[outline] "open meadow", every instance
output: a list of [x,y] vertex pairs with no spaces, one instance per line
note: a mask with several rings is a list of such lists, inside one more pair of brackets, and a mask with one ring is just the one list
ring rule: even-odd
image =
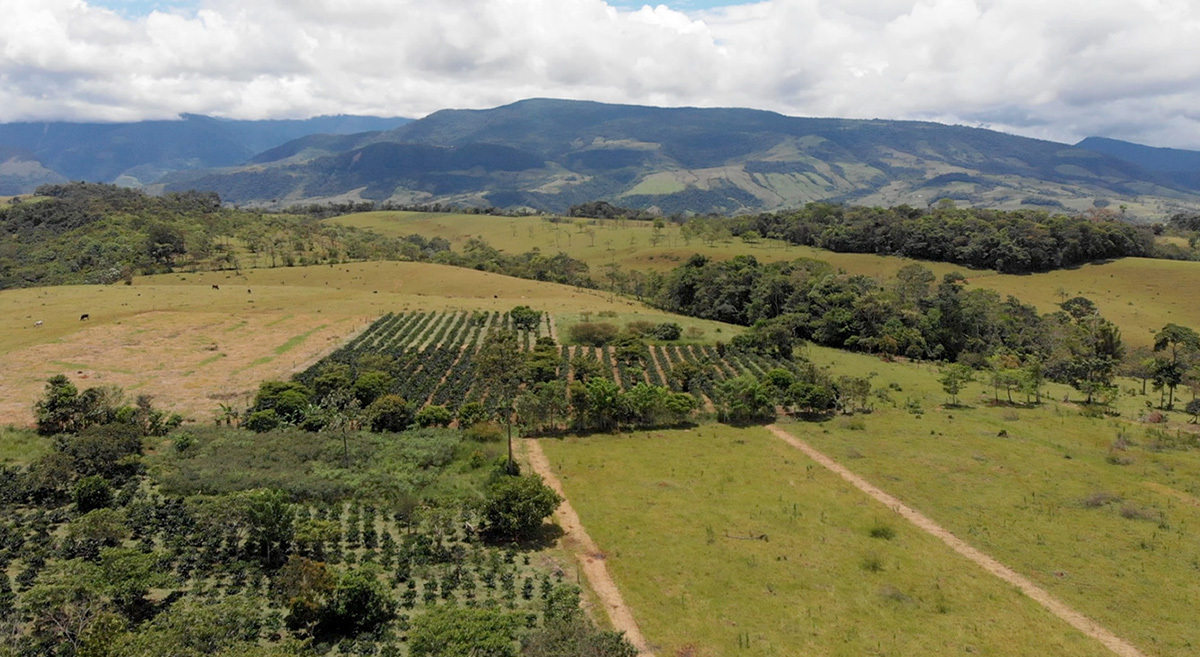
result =
[[[64,372],[82,387],[116,384],[132,396],[149,390],[160,407],[203,421],[213,416],[221,404],[244,408],[260,381],[289,377],[338,347],[385,313],[424,310],[483,310],[504,312],[519,304],[554,313],[606,312],[653,321],[666,321],[672,317],[623,298],[589,290],[440,265],[396,262],[373,262],[340,265],[174,274],[136,278],[131,286],[67,286],[0,291],[0,369],[7,374],[0,382],[0,424],[29,424],[32,406],[48,377]],[[714,338],[738,329],[711,322],[686,320]]]
[[[649,639],[669,653],[727,654],[749,643],[749,654],[1104,654],[1104,650],[977,566],[969,563],[762,429],[704,425],[695,429],[541,441],[579,514],[600,547]],[[872,377],[874,412],[816,422],[787,421],[780,426],[1030,580],[1149,655],[1194,655],[1200,633],[1189,613],[1200,552],[1200,452],[1183,413],[1172,415],[1168,427],[1153,428],[1135,421],[1146,397],[1122,399],[1118,418],[1085,418],[1075,404],[1059,401],[1068,389],[1053,385],[1043,406],[995,404],[992,389],[971,383],[960,407],[949,407],[932,368],[809,347],[811,359],[840,373]]]

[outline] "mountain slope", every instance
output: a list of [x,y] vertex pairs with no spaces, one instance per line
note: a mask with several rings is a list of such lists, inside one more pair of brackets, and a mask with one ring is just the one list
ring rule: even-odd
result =
[[[347,134],[392,129],[406,120],[350,116],[331,116],[302,120],[236,121],[186,114],[180,120],[106,124],[88,123],[22,123],[0,124],[0,146],[19,150],[65,178],[98,182],[118,182],[134,185],[152,183],[167,172],[191,169],[234,166],[244,163],[255,154],[298,138],[317,133]],[[30,191],[39,183],[32,177],[23,185],[14,182],[22,193]]]
[[1118,140],[1099,137],[1089,137],[1075,145],[1079,148],[1115,157],[1135,164],[1148,171],[1155,172],[1163,175],[1178,185],[1194,190],[1200,191],[1200,151],[1154,147]]
[[163,180],[168,191],[203,186],[234,202],[286,203],[337,198],[530,207],[558,212],[583,201],[598,200],[665,211],[738,212],[793,206],[814,200],[925,205],[945,197],[971,205],[1084,209],[1117,201],[1139,210],[1200,206],[1200,194],[1165,174],[1092,150],[979,129],[922,122],[799,118],[749,109],[662,108],[536,99],[487,110],[443,110],[389,131],[334,139],[310,137],[257,156],[252,167],[174,174]]

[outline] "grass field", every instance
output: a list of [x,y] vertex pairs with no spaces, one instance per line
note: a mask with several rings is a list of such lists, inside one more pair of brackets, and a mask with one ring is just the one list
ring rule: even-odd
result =
[[31,430],[0,426],[0,466],[9,465],[26,465],[34,461],[51,450],[50,440],[44,437],[39,436]]
[[1121,328],[1125,341],[1134,345],[1149,345],[1154,341],[1151,332],[1173,322],[1200,329],[1200,303],[1196,302],[1200,287],[1200,262],[1175,261],[1138,258],[1127,258],[1107,263],[1086,265],[1073,269],[1023,276],[1003,275],[968,272],[971,284],[995,290],[1003,295],[1013,295],[1045,312],[1052,311],[1064,297],[1084,296],[1094,301],[1102,314]]
[[[1071,648],[1037,644],[1038,637],[1063,641],[1070,629],[1047,629],[1022,614],[1019,621],[1005,615],[1022,606],[954,579],[964,577],[977,588],[983,573],[948,557],[940,546],[919,547],[929,565],[904,562],[904,553],[919,543],[889,511],[849,493],[849,488],[790,448],[773,444],[759,428],[740,430],[706,426],[693,431],[546,441],[544,446],[588,529],[612,558],[610,563],[649,636],[674,650],[691,642],[717,655],[732,651],[733,622],[761,637],[761,654],[945,654],[966,650],[956,626],[978,627],[975,613],[1010,627],[1019,648],[976,636],[971,647],[982,654],[1067,654]],[[1190,655],[1200,643],[1200,628],[1192,621],[1189,602],[1200,563],[1200,451],[1171,447],[1188,439],[1179,413],[1161,436],[1132,421],[1146,398],[1129,396],[1120,402],[1121,418],[1086,419],[1075,405],[1049,401],[1038,409],[991,404],[992,390],[972,383],[960,408],[947,408],[933,368],[810,347],[810,358],[840,373],[872,377],[874,413],[816,423],[789,423],[785,428],[1046,589],[1151,655]],[[789,614],[820,606],[825,638],[788,636],[777,627],[796,620]],[[751,550],[745,541],[727,541],[723,534],[767,533],[771,538],[751,560],[739,552],[712,553],[700,536],[711,527],[722,550]],[[805,555],[805,581],[821,582],[822,572],[834,573],[828,583],[781,593],[796,556]],[[937,595],[922,585],[932,577],[940,594],[962,596],[947,604],[953,619],[923,615]],[[885,567],[878,578],[865,580],[854,568],[874,551]],[[871,541],[863,536],[877,522],[903,531],[897,541]],[[879,602],[885,585],[912,600],[895,608]],[[801,514],[800,527],[784,523],[794,503]],[[932,638],[948,641],[940,646],[894,643]],[[828,519],[839,516],[840,542],[834,541]],[[751,594],[767,586],[777,593],[756,599]],[[1051,397],[1060,400],[1067,389],[1050,385]],[[832,590],[847,600],[836,603],[825,598]],[[1022,639],[1021,628],[1043,627]]]
[[[199,273],[138,277],[132,286],[70,286],[0,291],[0,387],[0,424],[31,422],[31,407],[49,376],[65,372],[81,387],[112,383],[133,394],[152,394],[160,406],[205,421],[223,404],[242,406],[261,380],[287,377],[329,352],[384,313],[392,311],[471,309],[505,311],[522,304],[555,313],[614,312],[658,322],[673,318],[622,298],[567,286],[517,279],[473,270],[418,263],[373,262],[342,265]],[[713,340],[719,338],[717,322],[697,322]]]
[[760,429],[736,429],[711,424],[694,430],[542,441],[585,525],[602,549],[627,602],[659,655],[929,655],[933,654],[1030,655],[1102,655],[1102,648],[933,539],[902,522],[890,512]]
[[[662,242],[656,246],[652,244],[653,228],[649,222],[606,220],[588,220],[564,218],[560,224],[537,217],[496,217],[492,216],[405,212],[369,212],[333,218],[326,220],[394,236],[419,235],[446,238],[458,249],[471,237],[481,237],[495,248],[511,253],[522,253],[536,247],[547,253],[563,252],[588,263],[597,277],[601,266],[614,262],[625,270],[665,271],[679,265],[696,252],[718,259],[726,259],[741,255],[751,255],[762,261],[792,260],[804,257],[821,259],[852,272],[887,278],[913,260],[862,254],[841,254],[764,239],[755,244],[748,244],[737,239],[708,245],[698,238],[685,243],[678,226],[669,223],[662,233]],[[940,276],[957,268],[941,263],[925,263]],[[594,230],[594,236],[584,231]]]

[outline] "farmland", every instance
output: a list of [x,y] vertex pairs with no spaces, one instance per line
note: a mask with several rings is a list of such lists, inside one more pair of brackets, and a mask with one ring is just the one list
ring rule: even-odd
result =
[[[425,263],[372,262],[325,266],[173,274],[136,278],[131,286],[68,286],[0,291],[0,368],[7,374],[0,382],[0,422],[28,424],[31,406],[49,375],[66,372],[93,384],[115,384],[133,393],[150,390],[162,406],[199,420],[209,419],[221,403],[243,405],[260,380],[291,376],[332,351],[387,312],[467,310],[504,311],[519,303],[564,312],[618,312],[649,321],[664,321],[668,316],[628,300],[592,291]],[[737,328],[699,320],[691,322],[711,336],[735,334]],[[85,323],[78,320],[84,311],[91,316]]]

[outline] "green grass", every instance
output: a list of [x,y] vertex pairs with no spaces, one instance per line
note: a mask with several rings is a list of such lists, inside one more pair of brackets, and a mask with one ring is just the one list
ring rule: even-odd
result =
[[[292,337],[283,344],[275,348],[274,353],[277,355],[282,355],[290,351],[301,344],[315,333],[327,327],[327,325],[323,324],[315,328],[306,332]],[[267,325],[270,326],[280,322],[277,321]]]
[[0,426],[0,465],[27,465],[51,451],[52,444],[49,438],[38,436],[33,430]]
[[[608,314],[597,312],[554,313],[554,317],[560,341],[567,344],[572,344],[569,335],[570,327],[585,320],[597,323],[610,323],[623,330],[628,323],[636,321],[665,322],[669,321],[679,324],[685,332],[679,341],[665,342],[661,344],[711,344],[717,341],[725,342],[744,331],[743,327],[712,321],[680,316],[672,316],[645,310],[641,312],[618,312],[612,311]],[[696,337],[689,337],[688,329],[696,329],[701,333]]]
[[621,591],[646,635],[662,655],[835,655],[1012,654],[1102,655],[1103,649],[1017,592],[924,534],[759,428],[737,429],[710,424],[696,429],[541,441],[579,514],[602,551]]
[[[983,654],[1065,654],[1073,648],[1037,644],[1037,635],[1059,641],[1070,632],[1004,616],[1024,607],[978,588],[987,575],[946,555],[942,546],[919,543],[908,524],[848,488],[794,450],[765,438],[762,430],[704,426],[695,430],[543,442],[588,530],[608,554],[619,583],[651,638],[674,651],[692,642],[714,654],[730,653],[733,623],[762,638],[762,654],[946,654],[972,648]],[[996,405],[991,388],[973,382],[960,397],[961,407],[946,408],[935,367],[809,347],[807,356],[833,373],[871,377],[874,412],[817,423],[784,422],[787,429],[1151,655],[1191,655],[1200,643],[1200,630],[1190,612],[1200,557],[1200,450],[1178,448],[1192,438],[1183,413],[1174,413],[1163,435],[1136,421],[1148,398],[1129,394],[1118,400],[1118,418],[1085,418],[1077,404],[1078,394],[1053,384],[1042,407]],[[912,599],[911,615],[870,608],[864,573],[881,579],[889,599]],[[822,637],[790,637],[773,628],[803,621],[787,614],[820,608]],[[974,626],[976,616],[1014,633],[1012,648],[995,634],[964,641],[955,628]],[[937,601],[921,581],[938,580],[940,592],[957,597],[947,605],[955,621],[921,614]],[[798,509],[808,533],[836,519],[838,530],[803,534],[786,523],[789,509]],[[770,544],[724,540],[724,531],[736,535],[768,533]],[[723,551],[712,555],[702,539],[710,527]],[[807,589],[790,581],[801,554]],[[908,549],[927,555],[925,564],[904,562]],[[831,602],[826,592],[835,591],[854,602]],[[895,644],[879,639],[894,634],[911,643]],[[943,644],[920,645],[912,632]],[[777,593],[755,597],[769,583]],[[787,557],[782,571],[771,559]],[[908,412],[910,401],[923,413]]]

